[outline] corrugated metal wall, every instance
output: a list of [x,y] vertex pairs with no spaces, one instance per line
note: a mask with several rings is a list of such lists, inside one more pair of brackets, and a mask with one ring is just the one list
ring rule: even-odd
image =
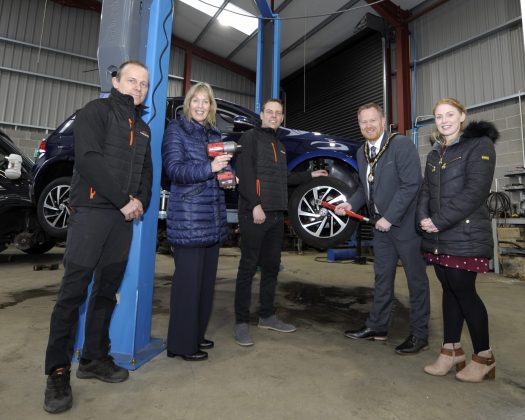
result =
[[[100,15],[96,12],[62,6],[51,1],[41,0],[0,0],[0,126],[24,128],[53,129],[71,113],[99,95],[98,65],[96,58],[100,19]],[[217,96],[254,109],[255,84],[244,77],[194,56],[192,70],[192,80],[206,81],[213,85]],[[182,81],[185,52],[172,46],[170,61],[168,96],[182,95]]]
[[410,27],[416,47],[415,70],[417,91],[416,92],[415,115],[431,114],[432,105],[442,96],[455,96],[468,106],[479,104],[513,95],[525,87],[525,64],[519,0],[451,0],[413,22]]
[[255,83],[218,65],[194,56],[192,68],[192,80],[205,81],[212,85],[216,97],[230,101],[246,107],[252,110],[255,108]]
[[[493,189],[501,189],[510,179],[504,175],[517,167],[523,167],[524,144],[521,137],[523,116],[518,105],[519,90],[525,90],[525,58],[519,0],[451,0],[411,23],[411,31],[416,44],[415,71],[417,83],[415,116],[431,114],[433,104],[443,96],[456,97],[469,108],[469,120],[485,120],[493,122],[501,133],[496,145],[497,158]],[[419,150],[423,163],[430,148],[430,125],[419,130]]]
[[26,126],[46,129],[53,128],[68,115],[88,101],[98,95],[98,82],[97,61],[93,58],[96,54],[99,14],[60,6],[55,3],[35,0],[5,0],[0,2],[0,124]]
[[302,73],[291,77],[282,85],[286,95],[286,125],[290,127],[336,135],[349,138],[360,139],[361,137],[356,115],[358,107],[365,103],[373,101],[379,104],[383,104],[383,49],[381,36],[377,31],[347,47],[322,61],[306,71],[306,87]]

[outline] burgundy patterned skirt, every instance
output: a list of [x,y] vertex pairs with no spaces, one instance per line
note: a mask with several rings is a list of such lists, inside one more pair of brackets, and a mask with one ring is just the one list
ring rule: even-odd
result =
[[423,254],[427,261],[433,264],[437,264],[442,266],[466,270],[479,273],[485,273],[489,271],[489,258],[472,257],[468,257],[444,255],[436,255],[428,252]]

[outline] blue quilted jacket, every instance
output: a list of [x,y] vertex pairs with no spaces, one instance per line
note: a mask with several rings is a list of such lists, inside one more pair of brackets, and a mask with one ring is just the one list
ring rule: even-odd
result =
[[199,124],[181,117],[170,122],[164,134],[162,149],[162,160],[166,173],[170,180],[170,192],[167,225],[168,240],[172,245],[180,247],[195,247],[208,246],[224,242],[227,237],[227,224],[224,191],[219,188],[215,175],[211,169],[211,161],[207,154],[207,143],[220,141],[220,132],[215,129],[206,128]]

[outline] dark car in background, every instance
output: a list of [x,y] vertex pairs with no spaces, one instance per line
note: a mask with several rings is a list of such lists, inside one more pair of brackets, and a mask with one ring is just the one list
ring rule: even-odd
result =
[[[355,154],[361,143],[318,133],[303,131],[282,127],[278,135],[287,152],[288,167],[290,171],[325,169],[329,172],[329,176],[316,178],[291,190],[290,195],[288,217],[297,235],[307,244],[316,248],[326,248],[342,243],[350,238],[356,226],[356,222],[336,215],[331,211],[320,206],[320,201],[327,201],[336,204],[349,198],[357,186],[358,181]],[[32,172],[33,180],[33,196],[37,206],[38,219],[46,232],[53,237],[61,239],[65,238],[69,213],[68,205],[70,185],[74,161],[74,148],[73,129],[76,112],[64,122],[40,144]],[[223,135],[223,141],[238,141],[243,132],[261,123],[257,114],[243,107],[217,98],[217,124]],[[167,120],[177,117],[182,111],[183,97],[168,98],[166,116]],[[227,193],[227,204],[230,216],[237,205],[236,194]]]
[[[0,130],[0,252],[6,249],[8,245],[13,244],[19,249],[29,254],[39,254],[50,250],[55,244],[55,240],[43,230],[38,221],[35,204],[31,197],[31,169],[34,163],[23,154],[6,134]],[[9,163],[7,157],[17,155],[21,161],[21,169],[17,176],[8,173]]]

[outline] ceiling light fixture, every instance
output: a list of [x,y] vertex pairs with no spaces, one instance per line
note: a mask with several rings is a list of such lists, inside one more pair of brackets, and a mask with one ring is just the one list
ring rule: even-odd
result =
[[[228,3],[224,10],[217,17],[218,22],[223,25],[232,27],[241,32],[247,35],[251,35],[258,27],[258,20],[256,16],[237,6],[231,3]],[[224,1],[222,0],[206,0],[206,2],[202,2],[199,0],[179,0],[182,2],[204,13],[209,16],[214,16]]]

